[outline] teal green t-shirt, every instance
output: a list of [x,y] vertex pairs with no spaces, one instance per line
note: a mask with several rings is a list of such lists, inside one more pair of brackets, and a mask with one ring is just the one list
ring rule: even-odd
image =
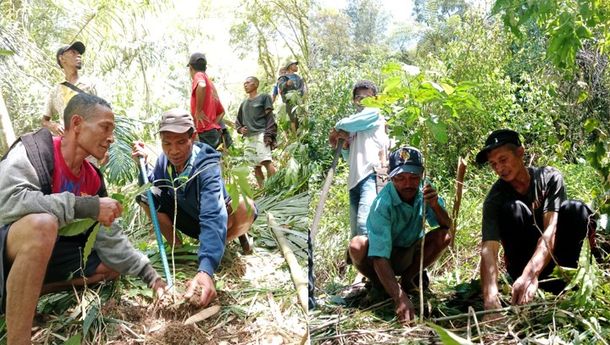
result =
[[[368,238],[369,242],[368,257],[381,257],[389,259],[392,251],[392,247],[402,247],[407,248],[411,246],[424,236],[424,232],[422,226],[422,210],[423,196],[421,189],[416,196],[413,205],[403,202],[395,188],[393,183],[390,182],[383,188],[372,203],[367,221]],[[439,225],[434,212],[430,206],[426,206],[426,220],[431,227],[436,227]],[[439,197],[439,204],[444,208],[445,206],[444,201]]]

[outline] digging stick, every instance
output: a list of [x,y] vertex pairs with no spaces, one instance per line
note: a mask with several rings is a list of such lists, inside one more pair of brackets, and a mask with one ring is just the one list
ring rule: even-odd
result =
[[311,241],[313,242],[318,229],[325,203],[334,175],[336,167],[343,145],[344,139],[338,139],[336,148],[332,164],[328,171],[324,184],[321,191],[320,196],[310,231]]
[[312,308],[315,307],[314,287],[315,281],[313,263],[313,246],[316,234],[318,229],[328,192],[330,188],[334,175],[339,156],[343,146],[344,140],[340,138],[337,142],[337,145],[331,166],[327,174],[320,196],[310,231],[309,232],[309,242],[308,244],[309,248],[308,253],[310,257],[308,265],[308,293],[310,296],[312,303]]
[[297,260],[280,226],[276,223],[272,213],[267,213],[268,224],[276,238],[278,244],[289,267],[291,275],[297,294],[300,303],[306,312],[308,309],[308,282],[302,269],[299,265]]
[[452,224],[450,232],[451,236],[451,248],[454,248],[456,230],[457,228],[457,221],[462,197],[464,176],[466,171],[467,163],[462,157],[459,157],[458,161],[456,179],[456,193],[453,205],[452,214]]
[[[168,264],[168,262],[163,242],[162,233],[161,235],[160,227],[157,216],[156,208],[154,204],[153,194],[152,193],[151,188],[147,188],[147,197],[150,213],[151,218],[155,232],[157,242],[163,266],[165,276],[168,288],[169,289],[173,288],[173,283]],[[148,181],[146,174],[146,168],[143,157],[139,157],[140,173],[144,183],[145,182]]]

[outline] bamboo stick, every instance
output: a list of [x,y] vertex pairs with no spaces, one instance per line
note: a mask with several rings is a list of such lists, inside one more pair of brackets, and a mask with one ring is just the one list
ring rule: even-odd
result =
[[289,266],[291,275],[297,294],[300,303],[303,308],[303,310],[307,312],[308,308],[308,283],[302,268],[300,267],[296,258],[287,240],[282,231],[282,227],[276,224],[275,219],[271,213],[267,213],[268,224],[275,236],[278,244],[279,245],[285,259]]

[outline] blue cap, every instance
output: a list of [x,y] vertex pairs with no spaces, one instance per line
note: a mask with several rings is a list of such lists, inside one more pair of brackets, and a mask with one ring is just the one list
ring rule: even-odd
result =
[[390,169],[389,177],[393,177],[401,173],[410,173],[418,175],[422,175],[424,170],[423,161],[423,157],[420,151],[414,147],[404,146],[390,153],[389,162],[389,171]]

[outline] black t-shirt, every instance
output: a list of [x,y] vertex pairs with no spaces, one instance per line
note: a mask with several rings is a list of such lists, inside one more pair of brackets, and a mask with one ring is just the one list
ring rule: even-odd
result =
[[266,113],[269,109],[273,110],[273,105],[270,94],[263,93],[258,95],[253,99],[247,99],[242,102],[238,111],[237,121],[248,129],[248,136],[252,136],[265,131],[267,124],[267,117],[272,116],[272,112]]
[[539,167],[541,168],[530,167],[528,170],[531,178],[529,187],[527,193],[524,195],[517,193],[510,184],[500,179],[494,183],[486,198],[483,207],[483,212],[482,229],[483,241],[493,240],[500,241],[500,213],[504,205],[508,202],[517,200],[521,201],[533,211],[537,223],[543,228],[543,216],[545,212],[558,212],[563,201],[566,200],[566,194],[561,173],[556,169],[552,167]]

